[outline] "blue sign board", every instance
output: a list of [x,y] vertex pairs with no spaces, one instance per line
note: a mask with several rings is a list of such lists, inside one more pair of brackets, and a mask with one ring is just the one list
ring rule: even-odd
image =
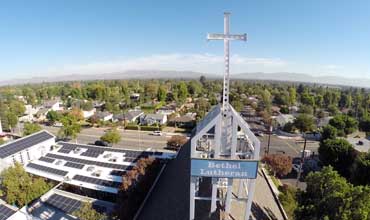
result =
[[194,176],[212,177],[223,178],[249,179],[257,179],[258,161],[256,160],[230,160],[208,159],[197,159],[191,158],[191,175]]

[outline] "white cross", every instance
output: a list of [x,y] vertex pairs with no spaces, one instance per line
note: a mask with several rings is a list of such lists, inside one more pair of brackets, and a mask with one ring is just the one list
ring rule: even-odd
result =
[[229,85],[230,81],[229,66],[230,61],[229,63],[230,58],[229,53],[229,41],[232,40],[239,40],[244,41],[248,40],[246,34],[237,35],[231,34],[230,35],[229,26],[229,19],[230,13],[226,12],[224,14],[224,33],[222,34],[208,34],[207,36],[207,40],[223,40],[224,42],[224,48],[225,70],[224,75],[223,94],[223,98],[222,102],[223,104],[222,108],[223,112],[223,116],[226,117],[227,115],[227,111],[229,103]]

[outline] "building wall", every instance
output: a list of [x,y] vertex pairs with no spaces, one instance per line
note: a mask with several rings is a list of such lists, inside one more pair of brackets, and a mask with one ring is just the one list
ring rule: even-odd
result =
[[22,164],[26,164],[30,162],[31,161],[36,160],[45,155],[49,150],[50,152],[50,147],[55,144],[55,139],[50,139],[48,140],[43,142],[35,145],[30,148],[24,150],[8,157],[3,159],[0,159],[0,172],[5,169],[13,165],[15,161],[20,163]]

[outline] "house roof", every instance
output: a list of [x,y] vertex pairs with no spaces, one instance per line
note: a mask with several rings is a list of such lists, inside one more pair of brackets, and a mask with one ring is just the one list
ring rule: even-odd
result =
[[277,116],[276,115],[276,120],[278,123],[279,124],[285,124],[289,122],[293,122],[295,118],[293,115],[289,114],[281,114]]
[[147,114],[145,117],[145,119],[152,119],[161,120],[165,117],[164,116],[163,114]]
[[50,108],[54,105],[60,101],[57,100],[51,100],[44,102],[44,107],[49,108]]
[[105,111],[103,112],[99,111],[94,114],[99,118],[104,118],[108,116],[112,115],[112,113]]
[[180,122],[185,123],[194,121],[194,118],[188,115],[183,115],[185,116],[176,117],[170,120],[172,122]]
[[143,112],[139,110],[132,110],[134,111],[130,111],[125,114],[124,115],[125,119],[128,120],[132,120],[137,117],[143,114]]

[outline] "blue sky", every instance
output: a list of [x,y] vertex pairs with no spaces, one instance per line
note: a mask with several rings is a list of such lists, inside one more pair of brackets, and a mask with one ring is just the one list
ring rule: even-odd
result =
[[7,0],[0,2],[0,79],[75,73],[88,74],[121,71],[135,69],[190,70],[205,72],[219,73],[223,71],[222,64],[223,46],[221,42],[206,42],[205,37],[207,32],[223,32],[223,11],[231,11],[231,33],[248,33],[248,43],[232,42],[232,72],[297,72],[315,75],[338,75],[348,77],[363,77],[370,78],[370,1],[364,0],[345,1],[341,0],[312,0],[300,1],[296,0],[214,1],[209,0],[165,1],[158,0],[154,1],[72,0],[48,1],[35,0],[31,1]]

